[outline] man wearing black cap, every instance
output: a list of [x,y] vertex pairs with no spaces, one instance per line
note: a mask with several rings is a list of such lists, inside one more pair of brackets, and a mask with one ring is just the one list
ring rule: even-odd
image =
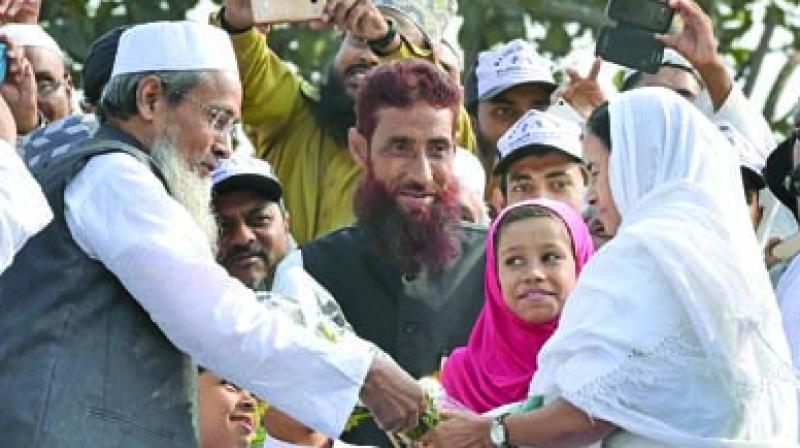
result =
[[282,188],[267,162],[247,156],[238,155],[222,162],[213,175],[213,204],[220,230],[217,258],[229,273],[254,290],[265,291],[271,288],[277,265],[295,244],[289,232],[289,216],[282,202]]

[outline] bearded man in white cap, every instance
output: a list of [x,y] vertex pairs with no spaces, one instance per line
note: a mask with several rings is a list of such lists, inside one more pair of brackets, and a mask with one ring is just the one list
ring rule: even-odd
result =
[[37,89],[37,107],[43,121],[52,122],[72,114],[73,110],[72,98],[74,89],[73,82],[68,69],[64,53],[56,41],[37,24],[10,24],[0,27],[0,34],[5,34],[18,45],[24,47],[25,56],[33,68]]
[[219,159],[230,156],[229,132],[239,115],[241,92],[234,54],[226,34],[206,25],[162,22],[136,26],[123,33],[111,78],[100,104],[101,127],[93,138],[67,148],[57,149],[33,170],[55,214],[53,223],[25,246],[3,278],[0,319],[0,394],[6,403],[0,410],[0,431],[4,447],[196,447],[194,416],[196,370],[190,358],[273,403],[307,425],[335,437],[340,433],[359,398],[388,430],[405,429],[416,424],[423,403],[423,392],[387,357],[361,341],[344,346],[327,343],[299,329],[258,303],[253,292],[231,277],[214,260],[209,238],[217,233],[209,207],[211,174]]

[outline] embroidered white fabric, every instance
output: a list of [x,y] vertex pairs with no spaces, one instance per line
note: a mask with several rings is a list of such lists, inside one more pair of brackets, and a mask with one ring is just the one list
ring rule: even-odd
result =
[[542,349],[531,393],[552,399],[562,397],[594,417],[612,422],[623,430],[604,441],[604,446],[775,447],[797,446],[797,405],[789,353],[775,301],[746,212],[736,154],[708,120],[677,95],[660,88],[644,88],[621,95],[610,103],[612,147],[609,162],[611,193],[623,219],[615,238],[600,250],[587,265],[567,301],[557,332]]

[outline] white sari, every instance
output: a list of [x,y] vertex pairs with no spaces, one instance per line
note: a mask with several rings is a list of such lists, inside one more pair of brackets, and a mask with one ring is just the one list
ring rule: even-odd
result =
[[543,348],[530,393],[552,400],[560,396],[592,416],[616,424],[621,430],[604,441],[604,446],[747,447],[774,447],[797,446],[797,406],[789,353],[776,303],[745,208],[738,164],[733,150],[713,125],[686,101],[662,88],[647,88],[626,93],[610,102],[612,148],[609,163],[611,192],[623,220],[617,235],[588,262],[567,302],[557,331]]

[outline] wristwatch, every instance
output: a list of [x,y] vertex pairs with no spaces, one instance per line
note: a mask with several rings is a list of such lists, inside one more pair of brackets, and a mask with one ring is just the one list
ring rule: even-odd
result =
[[506,417],[510,414],[506,413],[493,418],[490,430],[490,440],[495,448],[510,448],[508,441],[508,436],[507,429],[504,422]]
[[384,55],[384,50],[395,41],[396,37],[398,33],[395,23],[391,19],[386,19],[388,27],[387,33],[382,37],[377,39],[369,40],[368,45],[373,52],[379,55]]

